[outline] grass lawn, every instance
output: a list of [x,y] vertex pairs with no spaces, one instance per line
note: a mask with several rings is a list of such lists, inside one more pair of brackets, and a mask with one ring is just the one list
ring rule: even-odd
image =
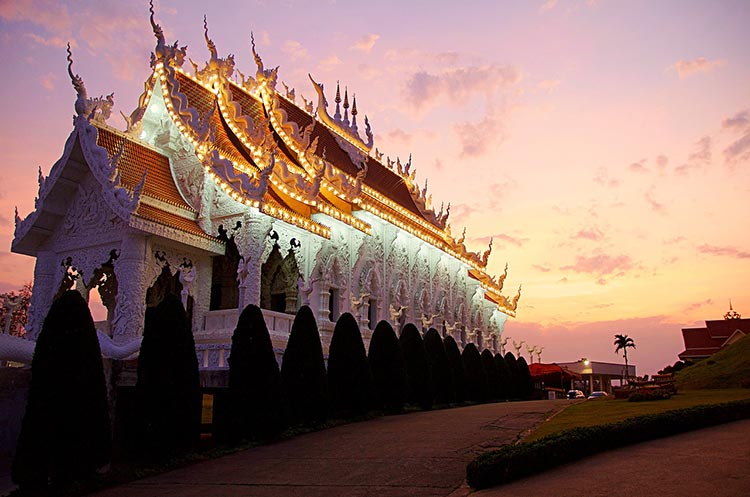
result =
[[524,441],[531,441],[551,434],[578,427],[605,424],[620,421],[630,417],[707,404],[714,404],[738,400],[750,399],[750,389],[713,389],[711,390],[689,390],[681,391],[670,399],[666,400],[639,402],[629,402],[625,399],[616,400],[612,397],[603,399],[583,401],[575,403],[541,425],[528,436]]

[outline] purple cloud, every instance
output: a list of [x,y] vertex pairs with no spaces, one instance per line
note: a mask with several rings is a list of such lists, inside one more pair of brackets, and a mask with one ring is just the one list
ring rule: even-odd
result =
[[579,273],[595,274],[600,276],[613,274],[620,275],[634,268],[635,266],[632,260],[629,256],[625,255],[612,256],[604,254],[600,254],[589,257],[580,255],[576,257],[576,261],[572,264],[560,267],[561,270],[567,270]]
[[420,71],[411,75],[405,83],[404,92],[404,99],[417,110],[431,107],[443,96],[454,102],[463,102],[475,95],[483,95],[488,99],[500,91],[507,89],[519,83],[522,78],[521,72],[517,67],[496,64],[478,67],[476,66],[451,69],[435,74],[424,71]]
[[604,239],[604,233],[599,229],[595,227],[590,228],[584,228],[580,230],[575,234],[570,237],[573,239],[581,239],[595,241],[600,241]]
[[712,255],[733,257],[741,259],[750,259],[750,252],[745,251],[729,246],[716,246],[707,244],[703,244],[697,247],[698,251],[702,253]]

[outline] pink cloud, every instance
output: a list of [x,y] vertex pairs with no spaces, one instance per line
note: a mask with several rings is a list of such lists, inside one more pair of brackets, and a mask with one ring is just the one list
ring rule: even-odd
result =
[[646,159],[642,159],[642,160],[632,163],[628,166],[628,168],[631,172],[640,173],[644,173],[648,172],[648,170],[645,166]]
[[557,6],[559,0],[546,0],[538,9],[540,13],[545,13],[553,9]]
[[299,42],[295,40],[286,40],[281,47],[281,51],[290,57],[292,61],[295,61],[307,58],[309,54],[308,50]]
[[644,197],[652,211],[663,214],[666,213],[666,206],[655,199],[652,191],[644,193]]
[[550,267],[547,265],[539,265],[535,264],[531,266],[531,267],[541,272],[546,273],[551,271],[551,267]]
[[743,129],[750,124],[750,110],[744,110],[731,117],[723,119],[721,124],[723,128],[728,129]]
[[696,169],[709,164],[712,159],[712,138],[709,136],[705,136],[696,142],[694,150],[688,157],[687,162],[675,168],[675,172],[679,175],[687,175],[691,170]]
[[72,21],[66,3],[52,0],[16,0],[14,1],[0,2],[0,18],[10,22],[28,22],[37,25],[58,36],[68,37],[71,31]]
[[619,185],[619,180],[614,178],[610,177],[608,170],[604,167],[597,168],[597,170],[595,175],[593,179],[595,183],[611,188],[613,188]]
[[[452,205],[451,209],[450,220],[451,224],[455,225],[470,218],[473,214],[479,211],[476,207],[462,203]],[[454,228],[453,236],[456,238],[459,238],[461,234],[461,230]]]
[[496,94],[519,83],[522,78],[521,71],[517,68],[510,65],[493,65],[466,67],[447,70],[437,74],[421,71],[412,74],[405,83],[404,92],[404,99],[416,109],[420,110],[434,106],[441,97],[447,98],[450,102],[461,103],[475,95],[483,95],[489,100]]
[[516,237],[502,233],[489,236],[485,236],[471,239],[475,242],[483,244],[488,244],[491,238],[495,246],[502,245],[501,242],[505,242],[511,245],[518,247],[522,247],[530,239],[522,237]]
[[334,69],[339,66],[342,62],[338,56],[334,55],[331,55],[321,60],[317,67],[324,72],[328,72]]
[[361,51],[367,53],[371,51],[377,41],[381,36],[377,34],[369,34],[361,38],[349,49]]
[[393,143],[403,145],[407,145],[411,143],[413,139],[413,135],[399,128],[384,133],[385,138],[389,143]]
[[538,88],[548,93],[552,93],[560,86],[561,82],[558,78],[553,80],[543,80],[537,84],[537,88]]
[[750,259],[750,252],[733,247],[727,246],[716,246],[707,244],[703,244],[697,247],[698,251],[705,254],[720,256],[725,256],[743,259]]
[[669,161],[668,157],[662,154],[656,157],[656,163],[659,168],[660,169],[664,169],[667,165]]
[[[46,38],[34,33],[29,32],[24,34],[23,36],[30,39],[36,43],[45,46],[55,46],[53,47],[63,48],[67,45],[68,41],[58,36],[53,36],[49,38]],[[71,46],[74,49],[77,45],[76,40],[70,40]]]
[[699,309],[706,306],[710,306],[714,304],[713,300],[710,298],[700,302],[692,303],[684,307],[683,312],[688,313]]
[[744,110],[722,121],[722,127],[728,131],[740,131],[740,137],[735,140],[722,151],[726,162],[731,165],[750,159],[750,110]]
[[578,273],[584,273],[600,275],[609,275],[615,273],[619,274],[634,268],[635,266],[631,258],[627,255],[611,256],[604,254],[600,254],[589,257],[580,255],[576,257],[575,263],[565,266],[560,267],[561,270],[569,270]]
[[685,78],[694,74],[708,72],[714,69],[725,65],[727,61],[720,59],[710,60],[703,57],[699,57],[691,60],[679,60],[666,69],[676,71],[680,79]]
[[570,237],[573,239],[582,239],[594,241],[600,241],[604,239],[604,233],[596,227],[591,228],[585,228],[580,230],[575,234]]
[[53,73],[48,73],[40,79],[40,83],[42,87],[43,87],[49,91],[53,91],[55,87],[55,81],[57,80],[57,76]]
[[465,122],[454,124],[453,129],[459,141],[462,157],[478,157],[484,155],[505,138],[504,131],[504,127],[501,120],[501,116],[490,112],[481,120],[474,122]]

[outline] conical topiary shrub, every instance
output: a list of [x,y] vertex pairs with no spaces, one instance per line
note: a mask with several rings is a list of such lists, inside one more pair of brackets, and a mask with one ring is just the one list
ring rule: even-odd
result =
[[391,325],[386,320],[381,320],[376,326],[369,344],[368,363],[372,374],[375,405],[388,411],[402,411],[406,398],[406,372],[403,357],[398,339]]
[[285,426],[285,418],[282,387],[280,373],[269,334],[261,309],[255,305],[249,305],[242,311],[233,335],[231,352],[229,357],[228,416],[223,420],[229,425],[218,430],[226,434],[226,441],[233,442],[252,437],[260,439],[269,439],[279,434]]
[[484,402],[487,397],[487,382],[480,354],[474,343],[468,343],[464,348],[462,354],[467,400],[477,402]]
[[495,366],[498,374],[499,385],[500,389],[500,399],[506,399],[510,398],[511,378],[504,356],[500,353],[496,353],[494,357]]
[[293,423],[310,423],[324,421],[327,415],[327,383],[325,366],[318,328],[312,310],[307,306],[302,306],[295,317],[282,361],[281,376],[289,405],[290,418]]
[[422,338],[419,331],[414,324],[408,323],[403,329],[399,340],[406,368],[407,380],[407,401],[412,404],[417,405],[424,409],[430,409],[432,405],[433,394],[431,384],[431,373]]
[[455,391],[451,369],[442,339],[436,329],[430,328],[424,337],[424,344],[427,357],[428,363],[432,372],[432,389],[434,393],[434,401],[438,404],[447,404],[453,402],[455,397]]
[[518,389],[519,397],[524,399],[529,397],[533,391],[533,384],[528,364],[525,359],[525,358],[521,357],[517,360],[518,382]]
[[507,366],[509,379],[508,386],[508,398],[517,399],[520,394],[520,380],[518,370],[516,357],[513,353],[507,352],[504,358]]
[[444,342],[446,353],[451,369],[455,394],[455,401],[460,403],[465,401],[465,378],[462,357],[454,338],[450,335],[445,337]]
[[371,399],[371,379],[364,345],[358,324],[351,313],[343,313],[336,322],[329,349],[328,368],[328,391],[333,409],[341,414],[360,413],[366,412],[370,405]]
[[140,455],[149,458],[160,458],[192,448],[197,444],[200,434],[202,399],[194,340],[184,308],[179,297],[170,293],[156,307],[147,311],[144,327],[144,333],[138,363],[138,376],[136,388],[141,426],[138,444]]
[[24,493],[47,492],[48,482],[58,490],[72,481],[93,475],[97,469],[107,464],[111,454],[111,439],[108,404],[100,349],[94,324],[86,303],[79,292],[71,290],[62,294],[52,305],[37,340],[32,362],[28,400],[12,468],[12,478]]
[[497,400],[501,398],[499,377],[492,352],[488,349],[484,349],[481,354],[482,365],[487,379],[487,400]]

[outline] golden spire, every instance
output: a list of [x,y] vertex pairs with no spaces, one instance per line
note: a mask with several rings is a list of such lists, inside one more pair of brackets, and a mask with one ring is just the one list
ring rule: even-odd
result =
[[725,320],[736,319],[741,319],[741,315],[733,309],[733,307],[730,298],[729,303],[729,311],[723,315]]

